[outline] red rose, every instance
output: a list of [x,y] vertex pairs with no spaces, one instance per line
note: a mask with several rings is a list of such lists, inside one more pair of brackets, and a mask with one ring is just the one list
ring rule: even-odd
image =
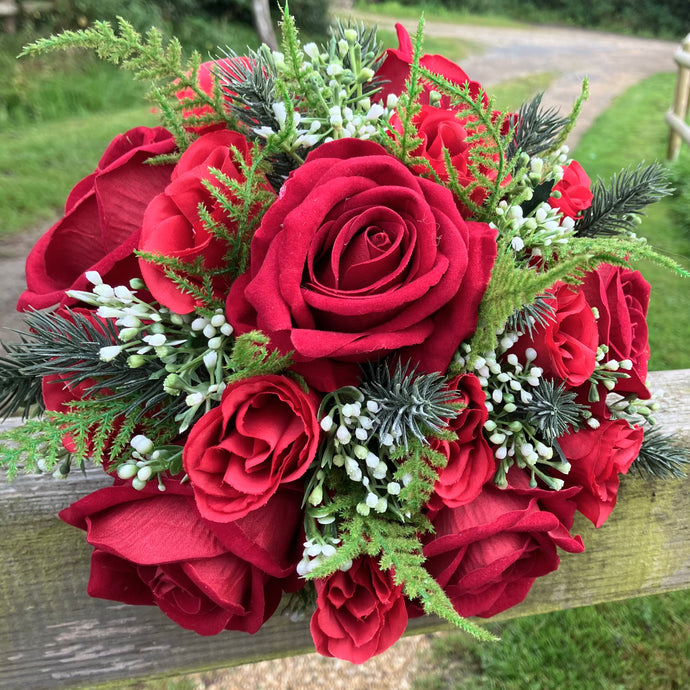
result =
[[[586,274],[581,288],[585,295],[590,306],[598,310],[597,324],[599,335],[599,342],[609,347],[608,359],[620,361],[629,360],[633,368],[624,371],[630,376],[617,379],[615,391],[621,393],[633,393],[643,399],[648,399],[650,394],[645,384],[650,353],[648,339],[648,331],[646,319],[650,295],[650,286],[638,271],[602,264],[596,270]],[[602,399],[606,395],[602,391]]]
[[459,615],[490,617],[519,603],[525,598],[536,578],[556,570],[559,564],[558,547],[573,553],[584,551],[582,540],[569,534],[576,505],[571,499],[578,490],[574,488],[555,491],[530,488],[528,478],[524,471],[513,468],[508,475],[509,487],[502,490],[489,483],[473,502],[455,509],[445,508],[433,519],[435,534],[429,537],[423,551],[427,559],[425,567],[443,588]]
[[[398,23],[396,29],[399,45],[398,49],[386,49],[383,63],[376,72],[375,79],[383,82],[381,90],[376,94],[375,99],[384,101],[389,94],[399,95],[403,92],[406,82],[410,75],[410,68],[413,61],[413,48],[411,39],[406,29]],[[421,56],[420,66],[435,74],[442,76],[454,84],[460,86],[469,83],[469,93],[472,98],[476,98],[482,91],[482,87],[478,82],[470,80],[467,74],[455,63],[440,55],[425,54]],[[429,103],[429,92],[433,89],[428,85],[424,85],[424,89],[420,102],[425,105]],[[442,107],[448,107],[448,98],[444,97],[441,102]],[[482,93],[482,100],[488,104],[488,97]]]
[[260,328],[284,351],[294,351],[294,361],[309,364],[298,369],[314,387],[324,391],[357,382],[359,370],[353,362],[369,361],[394,351],[418,366],[421,371],[444,371],[460,342],[475,330],[478,307],[486,287],[496,253],[495,232],[487,224],[465,222],[458,213],[451,192],[434,182],[418,177],[376,143],[354,139],[343,139],[320,145],[284,184],[278,199],[266,213],[252,241],[250,270],[233,284],[227,303],[228,318],[238,332]]
[[565,381],[567,386],[576,387],[584,383],[592,374],[595,368],[598,343],[597,325],[592,311],[582,291],[574,287],[558,282],[550,291],[554,296],[550,302],[555,311],[555,317],[546,324],[533,329],[531,338],[528,334],[523,335],[509,352],[517,354],[520,361],[524,363],[526,348],[533,348],[536,352],[535,365],[542,368],[545,377]]
[[184,468],[190,478],[199,510],[204,518],[220,522],[238,520],[264,505],[282,484],[293,482],[304,475],[315,456],[319,441],[318,400],[315,395],[306,393],[294,380],[283,376],[267,375],[245,379],[229,385],[224,392],[220,405],[206,413],[193,427],[184,448],[183,459]]
[[483,434],[483,426],[489,417],[485,402],[485,394],[476,376],[472,374],[465,374],[457,379],[456,383],[458,396],[457,401],[465,406],[458,416],[449,422],[449,430],[458,436],[455,440],[432,441],[432,447],[442,452],[447,458],[447,466],[441,470],[428,506],[434,513],[444,507],[454,508],[472,501],[479,495],[485,483],[493,477],[495,470],[495,462],[492,449]]
[[[235,226],[227,216],[221,205],[204,186],[204,181],[218,187],[221,183],[208,171],[211,167],[219,170],[230,179],[243,180],[242,174],[231,147],[236,148],[245,161],[249,162],[249,146],[243,136],[235,132],[224,130],[208,132],[194,141],[181,157],[172,173],[170,184],[151,201],[144,215],[139,246],[141,251],[189,263],[202,258],[204,267],[210,271],[221,269],[225,266],[225,256],[228,249],[227,244],[210,232],[199,216],[199,207],[202,203],[215,221],[224,225],[231,235]],[[195,297],[181,290],[167,274],[164,267],[140,258],[141,271],[148,288],[156,300],[178,314],[190,313],[196,306]],[[228,279],[222,275],[214,279],[215,297],[225,297],[228,286]],[[187,276],[193,282],[200,282],[195,278]],[[226,188],[225,194],[232,196]]]
[[130,279],[140,275],[133,252],[137,244],[144,211],[150,200],[165,188],[170,179],[172,165],[149,165],[145,162],[152,157],[173,152],[176,146],[172,135],[162,128],[137,127],[115,138],[105,151],[95,171],[75,185],[66,202],[65,215],[40,238],[28,256],[26,264],[27,289],[19,298],[17,309],[21,311],[47,308],[58,304],[71,305],[78,301],[65,295],[67,289],[89,291],[92,286],[85,277],[85,271],[97,270],[106,282],[113,285],[127,284]]
[[204,635],[216,634],[225,629],[255,633],[277,607],[286,581],[297,563],[301,516],[299,492],[284,492],[247,519],[225,524],[212,523],[201,518],[194,504],[191,487],[174,480],[166,480],[166,492],[160,492],[154,483],[140,491],[119,483],[86,496],[58,514],[62,520],[87,532],[87,540],[94,548],[88,592],[91,596],[132,604],[156,605],[170,618],[181,626]]
[[561,192],[558,198],[553,196],[547,201],[553,208],[559,208],[564,215],[573,219],[579,218],[583,210],[591,206],[593,195],[590,188],[590,179],[580,164],[573,159],[568,166],[564,168],[563,178],[554,186],[553,191]]
[[382,571],[370,557],[359,557],[347,572],[339,571],[327,578],[316,580],[317,600],[316,609],[311,619],[310,627],[316,650],[321,656],[335,657],[359,664],[384,651],[394,644],[404,633],[408,618],[401,586],[395,585],[391,571]]
[[578,510],[597,527],[601,526],[606,520],[615,506],[619,484],[619,474],[625,474],[639,453],[644,434],[640,427],[630,426],[625,420],[602,420],[598,429],[584,428],[559,438],[559,443],[565,455],[571,464],[570,472],[563,476],[566,486],[582,488],[575,497]]

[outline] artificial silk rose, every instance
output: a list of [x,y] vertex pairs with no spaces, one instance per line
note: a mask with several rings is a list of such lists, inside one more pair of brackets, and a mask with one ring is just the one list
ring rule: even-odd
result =
[[342,139],[321,145],[294,171],[265,215],[252,241],[250,270],[233,284],[226,304],[227,317],[238,333],[257,328],[268,334],[274,344],[284,351],[293,351],[300,372],[318,390],[333,390],[344,384],[358,383],[359,370],[356,362],[370,361],[393,351],[423,371],[444,371],[460,342],[475,330],[478,307],[485,290],[496,253],[495,231],[483,223],[464,222],[457,210],[451,193],[437,183],[418,177],[376,143],[354,139]]
[[[384,61],[376,72],[375,79],[383,81],[381,90],[375,95],[374,99],[384,101],[389,94],[399,95],[404,91],[405,83],[410,75],[410,70],[413,60],[413,46],[408,31],[398,22],[395,26],[399,45],[398,49],[386,49]],[[435,74],[440,75],[455,85],[462,86],[467,83],[470,96],[476,99],[482,91],[482,87],[478,82],[470,80],[467,74],[455,63],[441,55],[423,54],[420,59],[420,66]],[[420,102],[424,105],[429,104],[429,95],[432,90],[431,85],[424,83]],[[449,102],[448,97],[443,97],[440,102],[442,107],[447,107]],[[488,100],[486,95],[482,93],[482,99],[486,104]]]
[[362,663],[392,646],[402,635],[406,628],[408,617],[401,585],[395,585],[391,571],[382,571],[371,557],[361,557],[354,561],[352,567],[346,572],[338,571],[327,578],[316,580],[317,602],[315,611],[311,619],[310,628],[316,651],[323,656],[335,657],[357,663]]
[[[199,206],[203,205],[215,222],[224,226],[228,234],[234,234],[236,227],[219,202],[206,187],[204,183],[210,183],[232,198],[232,193],[220,183],[210,171],[212,167],[231,179],[243,181],[243,176],[233,148],[245,162],[249,162],[249,145],[241,134],[227,130],[206,132],[192,143],[179,160],[172,173],[170,184],[152,200],[144,214],[139,248],[142,252],[189,264],[199,260],[207,272],[220,271],[225,265],[225,256],[228,250],[227,244],[212,233],[200,217]],[[141,273],[154,298],[177,314],[191,313],[196,305],[195,297],[182,289],[167,275],[165,267],[143,257],[140,261]],[[221,272],[213,280],[213,297],[224,298],[228,287],[228,276]],[[184,273],[183,277],[199,288],[203,285],[200,277]]]
[[508,489],[502,489],[488,483],[473,502],[453,509],[445,508],[432,519],[436,534],[427,537],[423,551],[426,558],[425,567],[444,590],[459,615],[490,617],[519,603],[525,598],[536,578],[556,570],[559,564],[558,547],[573,553],[582,552],[584,548],[581,538],[569,535],[576,506],[572,498],[577,488],[554,491],[529,488],[529,478],[523,470],[512,468],[508,474]]
[[447,458],[447,465],[441,470],[428,506],[433,514],[444,507],[454,508],[472,501],[479,495],[485,483],[493,477],[495,470],[495,462],[492,449],[483,435],[483,425],[488,419],[488,412],[485,403],[485,394],[477,377],[472,374],[465,374],[452,382],[457,391],[456,401],[464,407],[458,416],[450,421],[448,429],[458,437],[452,440],[432,440],[432,447],[442,452]]
[[559,282],[548,291],[554,296],[549,301],[556,314],[544,325],[540,325],[533,329],[531,337],[528,333],[523,335],[508,353],[515,353],[524,364],[526,350],[531,347],[536,353],[535,365],[543,369],[543,376],[565,382],[568,387],[576,387],[586,382],[594,371],[599,337],[595,318],[582,290]]
[[[430,106],[422,106],[414,119],[418,134],[422,141],[417,149],[413,151],[413,155],[425,157],[441,179],[447,180],[449,176],[446,168],[444,148],[450,157],[450,161],[461,182],[469,183],[468,168],[469,145],[467,140],[468,132],[466,128],[467,118],[461,117],[458,111]],[[393,121],[398,127],[402,125],[399,117],[396,113]],[[422,166],[414,166],[416,171],[423,169]]]
[[[596,270],[586,274],[581,288],[590,306],[598,311],[597,325],[600,343],[609,346],[607,360],[630,361],[631,369],[621,370],[629,376],[617,379],[614,391],[621,393],[632,393],[643,399],[648,399],[650,394],[645,384],[650,353],[648,339],[648,330],[646,320],[650,295],[650,286],[638,271],[602,264]],[[601,399],[605,398],[606,391],[601,391]]]
[[27,258],[26,267],[27,290],[20,296],[17,307],[19,311],[48,308],[58,304],[71,305],[78,301],[65,295],[67,290],[89,291],[92,286],[84,275],[88,271],[98,271],[106,282],[113,285],[127,284],[130,279],[141,275],[133,252],[137,245],[144,212],[150,200],[163,190],[170,179],[172,165],[150,165],[145,162],[153,157],[174,152],[175,144],[172,134],[162,128],[138,127],[114,138],[102,156],[95,171],[75,185],[67,199],[64,216],[39,239]]
[[639,453],[644,434],[641,427],[631,426],[624,420],[602,420],[598,429],[583,428],[559,438],[560,446],[571,465],[570,473],[563,476],[566,487],[577,487],[581,489],[575,497],[578,510],[597,527],[601,526],[606,520],[615,506],[619,484],[619,474],[625,474]]
[[277,607],[283,587],[295,566],[301,521],[301,493],[286,491],[274,496],[271,502],[244,520],[223,524],[206,521],[197,512],[190,485],[167,478],[165,492],[159,491],[155,482],[139,491],[121,482],[88,495],[60,513],[61,520],[87,531],[87,540],[94,548],[88,592],[91,596],[134,604],[156,605],[178,625],[205,635],[217,634],[225,629],[255,633]]
[[300,479],[306,472],[316,454],[319,440],[318,397],[307,393],[293,379],[276,375],[266,375],[245,379],[229,385],[225,390],[220,405],[206,413],[191,429],[183,454],[184,468],[190,478],[199,510],[206,519],[223,522],[240,519],[264,505],[282,485]]
[[593,195],[591,191],[590,179],[580,164],[573,159],[564,169],[563,177],[554,187],[552,192],[559,192],[561,196],[553,196],[547,201],[553,208],[559,208],[564,215],[573,219],[579,218],[583,210],[591,206]]

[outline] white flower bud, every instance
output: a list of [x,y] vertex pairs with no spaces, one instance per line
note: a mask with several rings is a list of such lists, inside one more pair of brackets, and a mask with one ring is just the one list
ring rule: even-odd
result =
[[120,354],[122,350],[122,346],[118,345],[114,345],[110,346],[106,346],[99,349],[99,359],[104,362],[109,362],[113,360]]
[[99,285],[103,283],[102,279],[98,271],[92,270],[85,272],[85,277],[91,284],[95,286]]
[[137,434],[131,439],[130,444],[135,450],[143,456],[149,455],[154,449],[154,445],[152,441],[147,437],[141,434]]
[[120,479],[127,480],[132,478],[137,475],[138,469],[136,464],[130,463],[126,463],[121,465],[117,467],[117,474]]

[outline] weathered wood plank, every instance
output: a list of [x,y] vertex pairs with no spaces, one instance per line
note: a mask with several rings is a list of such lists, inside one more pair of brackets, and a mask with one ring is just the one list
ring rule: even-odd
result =
[[[74,478],[61,482],[49,478],[26,477],[0,485],[0,555],[3,573],[0,577],[0,689],[9,690],[27,686],[34,690],[90,686],[108,680],[170,674],[219,667],[313,650],[306,622],[296,623],[274,616],[255,637],[230,632],[208,639],[180,629],[153,607],[131,607],[89,598],[86,594],[90,550],[82,532],[62,524],[55,516],[58,510],[109,481],[97,469],[85,478]],[[624,478],[617,507],[609,521],[598,531],[583,519],[578,521],[574,529],[582,535],[588,550],[582,555],[564,555],[559,571],[537,581],[526,602],[501,616],[508,618],[690,587],[690,481],[648,482]],[[667,431],[676,434],[683,443],[690,446],[690,370],[649,374],[652,389],[665,391],[657,417]],[[436,620],[422,619],[411,622],[409,632],[441,627]]]

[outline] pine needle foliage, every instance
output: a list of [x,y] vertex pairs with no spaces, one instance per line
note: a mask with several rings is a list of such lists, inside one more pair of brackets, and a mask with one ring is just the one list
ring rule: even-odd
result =
[[449,388],[446,379],[441,374],[435,373],[416,375],[414,368],[398,362],[392,373],[389,367],[384,363],[369,367],[360,389],[364,396],[378,405],[379,410],[376,414],[376,427],[379,438],[389,435],[406,451],[413,439],[424,445],[429,435],[441,433],[447,428],[448,421],[456,417],[459,411],[457,406],[454,402],[455,392]]
[[150,417],[158,424],[164,425],[172,420],[183,405],[182,401],[173,400],[163,391],[159,379],[165,370],[151,362],[137,368],[130,368],[124,358],[116,358],[106,362],[100,358],[100,349],[117,343],[117,333],[113,320],[100,320],[96,322],[81,313],[67,310],[66,316],[53,312],[30,312],[25,316],[30,332],[23,334],[23,342],[12,344],[10,355],[0,361],[0,381],[7,382],[9,387],[2,389],[4,410],[41,404],[41,382],[44,377],[57,377],[62,384],[71,388],[88,383],[81,394],[90,398],[90,402],[84,406],[84,414],[88,416],[93,395],[104,388],[109,390],[107,401],[135,424],[141,424],[144,417]]
[[1,344],[8,356],[0,356],[0,417],[6,419],[20,412],[23,419],[28,418],[34,411],[39,413],[43,409],[42,386],[41,379],[24,373],[21,354],[25,341],[19,344]]
[[644,215],[643,210],[647,206],[658,201],[672,192],[666,171],[661,164],[655,163],[650,165],[640,164],[632,169],[625,169],[613,175],[608,186],[599,178],[592,186],[593,200],[591,206],[584,211],[581,218],[576,222],[575,229],[577,236],[613,235],[636,230],[640,216]]
[[534,425],[544,439],[550,444],[559,437],[571,430],[582,426],[584,406],[576,402],[577,395],[575,392],[566,390],[564,381],[557,385],[553,380],[541,379],[538,386],[530,390],[533,397],[528,408],[524,408],[524,421]]
[[514,137],[507,148],[507,157],[514,158],[519,151],[533,157],[557,149],[556,142],[561,141],[561,134],[571,121],[573,116],[560,116],[556,108],[542,108],[543,92],[539,92],[529,101],[521,105],[518,112],[514,118]]
[[267,46],[263,45],[257,50],[249,50],[244,57],[229,47],[222,49],[217,68],[225,100],[238,123],[242,123],[248,134],[258,127],[266,126],[277,131],[279,127],[273,106],[277,102],[276,89],[277,70],[272,52]]
[[[183,59],[182,46],[175,37],[166,43],[161,32],[155,28],[149,29],[143,36],[135,30],[131,24],[122,18],[118,18],[117,30],[108,22],[98,21],[86,29],[75,31],[65,31],[60,34],[40,39],[24,48],[20,56],[42,55],[56,50],[81,49],[93,50],[98,57],[132,72],[136,79],[151,84],[147,96],[159,107],[162,124],[174,134],[179,150],[184,152],[192,138],[183,124],[183,110],[205,109],[203,115],[186,117],[186,125],[200,126],[222,122],[233,125],[235,119],[225,111],[222,91],[218,83],[210,96],[198,86],[198,72],[203,58],[195,50],[188,59]],[[181,99],[176,96],[181,90],[191,95]]]
[[546,294],[536,296],[534,302],[525,305],[514,312],[508,319],[506,325],[507,330],[527,334],[531,337],[534,329],[537,327],[545,327],[549,323],[554,321],[555,315],[551,296]]
[[631,473],[644,479],[658,479],[663,480],[685,478],[690,467],[690,451],[674,442],[673,435],[665,435],[659,429],[646,427],[644,437],[638,456],[631,467]]

